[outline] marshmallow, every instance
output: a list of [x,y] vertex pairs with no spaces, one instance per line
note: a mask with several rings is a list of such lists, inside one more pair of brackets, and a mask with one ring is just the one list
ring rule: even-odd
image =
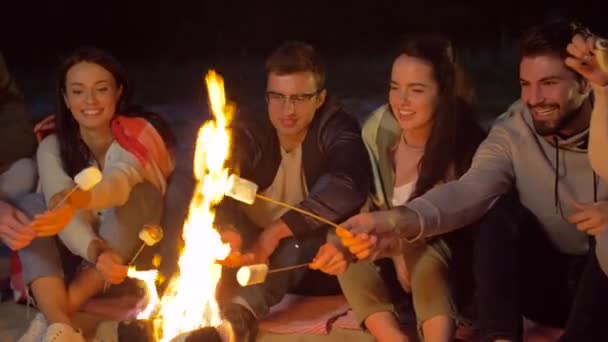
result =
[[248,286],[262,283],[264,282],[269,271],[268,265],[264,264],[255,264],[241,267],[238,271],[236,276],[238,283],[242,286]]
[[96,167],[92,166],[84,169],[77,174],[74,178],[75,183],[79,186],[82,190],[87,191],[91,189],[95,186],[101,181],[102,177],[100,170]]
[[225,193],[228,196],[233,198],[237,200],[251,205],[255,202],[256,196],[258,189],[258,185],[250,181],[240,177],[232,173],[228,180],[228,188]]
[[139,234],[139,238],[148,246],[152,246],[159,242],[163,237],[163,231],[161,227],[157,225],[149,224],[143,227]]

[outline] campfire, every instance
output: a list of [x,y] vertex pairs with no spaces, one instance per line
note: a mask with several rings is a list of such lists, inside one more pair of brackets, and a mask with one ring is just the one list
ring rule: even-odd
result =
[[223,79],[212,70],[206,76],[210,108],[214,119],[205,122],[198,132],[194,162],[194,171],[197,181],[194,194],[190,204],[188,215],[183,227],[184,247],[179,258],[179,272],[170,280],[164,295],[159,299],[155,288],[156,271],[137,271],[131,268],[128,276],[145,281],[149,299],[147,307],[138,315],[139,325],[148,325],[148,338],[157,341],[172,341],[198,329],[198,334],[207,327],[219,327],[222,323],[218,305],[215,298],[216,287],[221,277],[221,267],[216,261],[225,259],[230,253],[230,246],[222,242],[219,234],[214,227],[214,206],[222,200],[228,186],[229,175],[225,165],[229,155],[231,141],[228,127],[235,108],[226,104]]
[[[230,324],[221,319],[218,305],[215,298],[216,288],[221,276],[221,266],[217,261],[225,261],[230,255],[230,246],[222,242],[219,234],[214,226],[214,208],[226,195],[244,203],[251,204],[257,199],[271,202],[312,217],[337,229],[342,229],[335,223],[298,207],[257,194],[258,186],[254,183],[229,172],[225,165],[229,157],[231,143],[228,127],[234,113],[234,107],[226,104],[223,79],[212,70],[206,77],[210,107],[214,118],[203,124],[198,134],[194,159],[194,172],[197,182],[182,235],[185,243],[178,262],[179,268],[178,274],[171,278],[163,296],[159,298],[156,289],[157,270],[139,271],[129,268],[129,277],[143,280],[148,296],[148,305],[138,316],[138,321],[120,325],[118,334],[121,340],[130,341],[187,341],[220,341],[225,340],[234,341]],[[307,267],[307,263],[269,270],[266,264],[248,265],[242,266],[237,275],[238,280],[243,287],[263,282],[268,273],[279,272],[301,267]],[[155,234],[149,234],[148,240],[157,235],[162,236],[162,230]]]

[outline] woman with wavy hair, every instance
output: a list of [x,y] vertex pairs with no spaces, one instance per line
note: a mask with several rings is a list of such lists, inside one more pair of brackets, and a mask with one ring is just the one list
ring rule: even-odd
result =
[[[21,340],[28,341],[43,337],[43,341],[83,341],[82,335],[71,319],[87,300],[102,291],[108,283],[119,284],[126,278],[127,264],[139,245],[138,234],[144,224],[158,224],[161,218],[163,198],[174,163],[171,147],[173,140],[170,130],[159,116],[130,105],[130,89],[122,67],[111,55],[98,49],[84,48],[76,51],[64,61],[59,70],[57,90],[56,131],[41,141],[37,154],[42,196],[49,210],[35,216],[32,225],[38,236],[29,246],[20,251],[25,281],[29,286],[41,314],[36,317]],[[79,189],[73,192],[75,174],[90,166],[99,167],[103,176],[101,181],[89,191]],[[67,201],[61,201],[68,194]]]
[[[464,77],[464,73],[455,62],[453,48],[448,40],[438,35],[418,35],[407,40],[394,61],[391,73],[388,103],[372,113],[363,126],[363,136],[371,155],[375,178],[375,190],[373,201],[377,209],[384,210],[401,205],[423,194],[438,184],[456,179],[469,168],[473,155],[485,135],[484,131],[475,121],[472,106],[474,92]],[[452,341],[456,323],[460,318],[454,298],[456,279],[472,278],[470,266],[472,243],[471,229],[464,229],[425,241],[395,241],[387,256],[392,257],[399,281],[405,290],[412,293],[415,310],[421,333],[425,341]]]

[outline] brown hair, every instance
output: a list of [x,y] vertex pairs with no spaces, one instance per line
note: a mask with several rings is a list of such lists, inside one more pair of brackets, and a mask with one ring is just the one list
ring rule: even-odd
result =
[[569,56],[567,51],[567,47],[575,34],[580,33],[584,35],[589,35],[588,30],[578,22],[573,22],[562,20],[536,25],[530,28],[523,33],[518,42],[518,51],[521,58],[526,57],[532,57],[540,55],[554,55],[564,59]]
[[314,76],[317,84],[318,90],[324,89],[326,76],[325,67],[318,53],[312,45],[303,42],[295,41],[290,41],[283,44],[272,53],[266,61],[266,71],[268,74],[273,73],[279,75],[283,75],[301,72],[311,72]]
[[475,119],[474,103],[475,95],[474,89],[463,71],[455,61],[454,49],[450,41],[443,36],[435,34],[419,34],[408,38],[402,46],[398,56],[405,55],[423,60],[431,65],[433,76],[439,87],[439,98],[438,105],[433,117],[432,129],[419,165],[419,177],[412,198],[422,195],[440,182],[447,181],[454,177],[458,178],[469,169],[473,156],[478,146],[485,137],[485,133]]
[[64,100],[66,77],[69,70],[75,65],[82,62],[97,64],[112,74],[117,87],[122,87],[122,92],[116,107],[116,114],[135,117],[142,117],[152,124],[159,133],[169,148],[174,146],[175,138],[168,123],[158,114],[147,111],[140,106],[134,105],[130,102],[131,90],[124,68],[114,57],[107,52],[93,47],[82,47],[72,52],[63,62],[60,66],[57,75],[56,100],[56,132],[59,143],[61,158],[64,170],[72,177],[90,164],[91,152],[80,136],[79,126]]

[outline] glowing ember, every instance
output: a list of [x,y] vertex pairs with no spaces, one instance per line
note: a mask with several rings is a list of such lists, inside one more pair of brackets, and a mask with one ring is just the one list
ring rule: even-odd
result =
[[[219,310],[215,297],[216,287],[221,275],[221,267],[215,261],[225,259],[231,251],[229,245],[222,243],[219,233],[213,227],[215,214],[213,208],[224,197],[228,184],[228,171],[224,165],[229,156],[230,146],[230,137],[227,128],[235,109],[226,105],[223,79],[212,70],[206,77],[210,105],[215,120],[208,121],[199,129],[194,160],[194,173],[198,181],[190,206],[189,213],[183,228],[184,248],[179,260],[179,274],[172,278],[161,300],[158,315],[154,315],[155,326],[158,330],[155,335],[162,336],[161,341],[169,341],[178,335],[204,327],[221,325]],[[153,307],[148,314],[154,311]]]

